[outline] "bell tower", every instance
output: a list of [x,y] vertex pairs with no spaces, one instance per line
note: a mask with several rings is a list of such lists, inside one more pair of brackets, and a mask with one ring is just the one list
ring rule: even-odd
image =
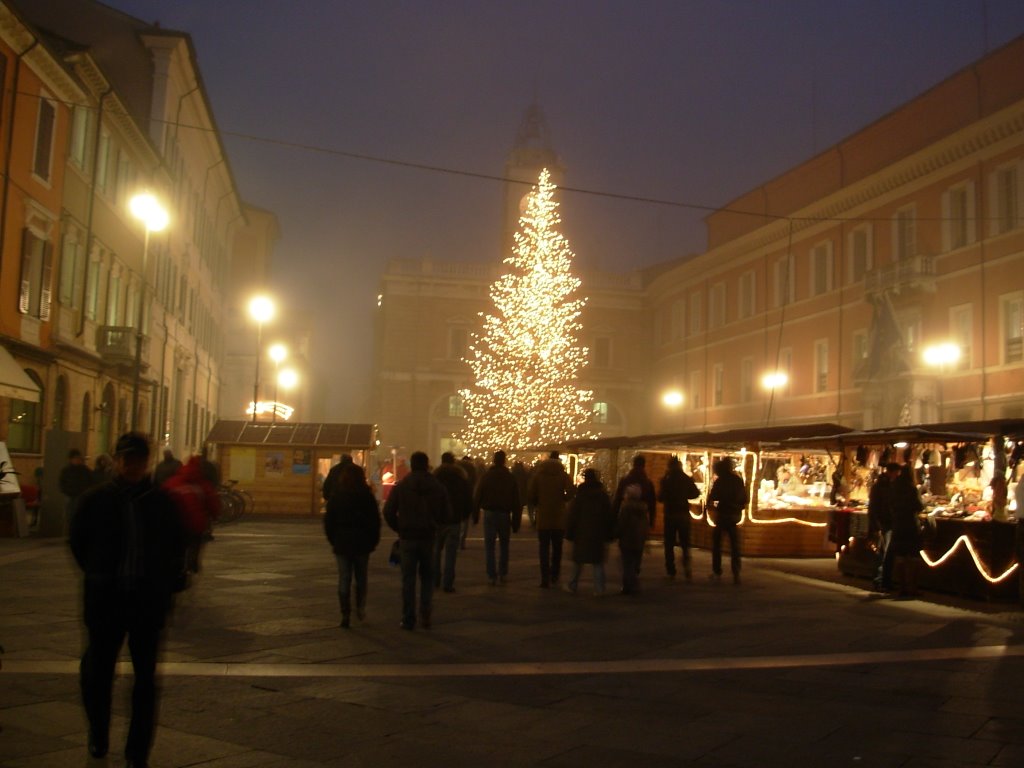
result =
[[540,106],[535,100],[527,109],[517,132],[514,144],[508,156],[505,167],[504,214],[501,257],[506,258],[512,251],[514,234],[518,229],[519,218],[523,201],[537,181],[541,171],[546,168],[550,171],[552,183],[562,185],[565,170],[551,144],[550,133]]

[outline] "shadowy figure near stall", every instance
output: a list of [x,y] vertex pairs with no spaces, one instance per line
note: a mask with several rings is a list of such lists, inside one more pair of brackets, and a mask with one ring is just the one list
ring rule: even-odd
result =
[[712,537],[712,579],[719,580],[722,574],[721,556],[723,535],[728,537],[730,546],[731,566],[734,584],[740,584],[741,557],[740,540],[738,526],[749,499],[742,478],[734,472],[732,460],[727,457],[716,460],[713,466],[715,479],[707,499],[708,508],[715,511],[714,519],[715,525]]
[[893,523],[891,504],[891,496],[892,484],[900,474],[900,464],[890,463],[885,466],[885,470],[871,487],[868,500],[868,512],[870,532],[878,536],[878,549],[877,572],[872,584],[876,590],[886,592],[891,591],[893,586],[892,577],[894,551],[892,547]]
[[162,630],[175,593],[184,580],[184,536],[180,517],[170,497],[153,483],[148,472],[150,449],[145,435],[127,432],[118,439],[115,451],[115,478],[86,492],[72,521],[70,548],[84,575],[84,617],[89,642],[81,661],[81,692],[89,724],[88,752],[94,757],[103,757],[108,752],[113,676],[120,649],[127,635],[134,675],[131,703],[131,720],[124,754],[129,766],[146,766],[156,726],[157,691],[155,673]]
[[687,581],[692,580],[690,541],[691,519],[689,505],[691,499],[699,498],[700,491],[692,478],[683,471],[682,464],[678,457],[672,456],[669,461],[667,470],[660,483],[658,498],[663,504],[664,516],[664,553],[666,573],[669,578],[675,578],[676,573],[674,550],[677,541],[682,551],[682,558],[685,577]]
[[894,555],[894,567],[896,578],[899,584],[899,597],[905,599],[914,598],[917,594],[917,573],[922,542],[918,519],[918,514],[924,507],[911,477],[909,467],[902,467],[889,487],[890,506],[892,517],[892,547]]

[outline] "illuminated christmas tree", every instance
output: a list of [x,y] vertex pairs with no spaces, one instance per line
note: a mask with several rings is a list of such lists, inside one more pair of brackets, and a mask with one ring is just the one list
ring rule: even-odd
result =
[[461,392],[467,425],[459,437],[472,455],[484,455],[498,448],[515,450],[587,436],[592,392],[577,389],[577,377],[587,360],[587,348],[579,346],[580,315],[586,299],[576,296],[581,281],[570,273],[573,255],[566,240],[555,228],[561,222],[549,173],[545,168],[526,200],[512,254],[503,260],[511,269],[490,286],[493,313],[479,313],[483,319],[482,332],[473,335],[468,361],[476,384]]

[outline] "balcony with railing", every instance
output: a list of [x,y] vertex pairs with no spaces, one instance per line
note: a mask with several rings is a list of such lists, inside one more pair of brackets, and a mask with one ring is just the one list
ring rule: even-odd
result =
[[[100,326],[97,330],[96,348],[103,361],[108,364],[119,366],[133,366],[135,361],[136,343],[136,329],[132,327],[120,326]],[[143,369],[148,367],[149,336],[143,335],[142,340],[142,365]]]
[[935,266],[935,257],[928,255],[920,255],[907,258],[870,271],[865,276],[865,291],[867,299],[882,294],[899,294],[913,291],[934,292],[936,287]]

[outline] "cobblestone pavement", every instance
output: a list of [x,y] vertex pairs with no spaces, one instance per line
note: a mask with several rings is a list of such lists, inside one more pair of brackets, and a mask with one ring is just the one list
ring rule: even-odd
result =
[[[787,766],[1024,766],[1024,625],[1015,606],[877,599],[860,584],[842,583],[832,562],[746,561],[742,586],[708,581],[709,557],[697,551],[694,583],[663,580],[660,550],[645,556],[641,595],[593,597],[587,571],[578,594],[540,589],[534,534],[526,528],[513,538],[510,583],[490,588],[484,575],[482,541],[472,538],[459,560],[455,594],[436,593],[432,630],[400,631],[398,572],[386,564],[388,536],[371,560],[368,620],[348,630],[339,629],[334,562],[317,521],[259,521],[224,527],[207,549],[203,574],[180,599],[165,644],[160,724],[151,765],[247,768],[259,766]],[[77,661],[82,645],[78,576],[62,541],[0,539],[0,730],[0,766],[119,766],[131,675],[118,677],[111,756],[104,761],[86,758],[86,727],[77,692]],[[618,576],[617,556],[611,555],[609,587]]]

